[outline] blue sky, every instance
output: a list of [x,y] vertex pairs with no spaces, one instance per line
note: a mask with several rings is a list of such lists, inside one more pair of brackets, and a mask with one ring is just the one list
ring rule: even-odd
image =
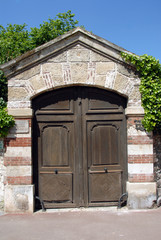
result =
[[74,0],[6,0],[0,0],[0,25],[6,26],[9,23],[21,24],[26,23],[29,29],[31,27],[38,27],[43,21],[47,21],[49,17],[51,18],[55,18],[56,14],[66,12],[70,9],[75,15],[75,19],[79,20],[79,25],[84,25],[87,31],[91,31],[95,34],[112,42],[130,51],[139,55],[146,54],[151,55],[160,60],[161,64],[161,0],[132,0],[134,1],[126,0],[82,0],[78,1]]

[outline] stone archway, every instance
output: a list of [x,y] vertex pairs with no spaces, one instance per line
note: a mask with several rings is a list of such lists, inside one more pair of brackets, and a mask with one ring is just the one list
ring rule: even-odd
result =
[[[125,50],[80,28],[77,28],[69,32],[20,57],[1,66],[0,67],[5,73],[8,79],[8,112],[14,116],[16,121],[16,126],[8,136],[6,150],[3,160],[3,177],[1,181],[4,191],[0,193],[0,198],[4,193],[4,204],[6,212],[16,212],[20,211],[32,212],[34,205],[34,185],[32,173],[32,163],[35,162],[32,153],[32,148],[35,148],[32,138],[32,131],[33,127],[31,123],[33,118],[32,99],[38,99],[41,94],[47,92],[54,92],[61,88],[75,86],[80,86],[97,87],[104,90],[98,90],[101,92],[106,90],[113,93],[112,100],[115,93],[128,99],[125,111],[127,122],[127,138],[128,160],[128,178],[126,182],[126,190],[128,193],[128,206],[131,208],[150,208],[156,198],[156,182],[154,182],[153,141],[152,133],[148,133],[141,127],[141,121],[144,115],[144,111],[141,105],[141,96],[139,90],[140,80],[135,68],[131,65],[123,61],[120,53]],[[94,127],[95,135],[99,133],[99,127]],[[110,131],[115,131],[119,126],[114,125]],[[105,132],[108,133],[108,126]],[[89,114],[86,116],[93,116]]]

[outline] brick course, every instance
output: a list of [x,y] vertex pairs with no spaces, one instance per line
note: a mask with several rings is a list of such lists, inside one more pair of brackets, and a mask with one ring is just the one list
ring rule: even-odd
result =
[[30,147],[31,145],[31,138],[17,138],[11,139],[13,138],[7,138],[5,141],[5,146],[12,147]]
[[28,185],[32,184],[32,177],[30,176],[19,176],[13,177],[7,176],[5,181],[4,184],[7,185],[5,184],[16,185]]
[[127,143],[130,144],[153,144],[153,138],[150,136],[146,136],[148,135],[144,136],[140,135],[142,136],[137,136],[131,135],[133,136],[128,136]]
[[151,154],[152,155],[148,154],[143,154],[145,155],[128,155],[128,163],[135,163],[133,164],[138,163],[153,163],[153,155]]
[[144,174],[129,174],[128,176],[129,182],[153,182],[154,181],[154,177],[152,173],[152,175]]
[[[144,150],[147,144],[147,147],[153,144],[153,138],[151,134],[145,132],[143,127],[141,123],[143,117],[139,116],[140,117],[133,116],[135,117],[129,117],[127,120],[127,128],[132,130],[130,132],[131,134],[127,136],[127,143],[129,146],[130,148],[130,145],[133,145],[133,148],[134,154],[128,154],[128,163],[132,164],[152,164],[154,161],[153,157],[154,158],[153,154],[149,154],[149,153],[145,151],[143,154],[143,148]],[[138,182],[152,182],[154,181],[154,177],[153,174],[140,174],[142,173],[136,174],[130,174],[129,172],[128,177],[129,182],[137,183]],[[135,150],[135,145],[137,150],[138,146],[140,150],[140,154],[137,154],[137,151]],[[152,165],[148,165],[150,170],[150,166]]]

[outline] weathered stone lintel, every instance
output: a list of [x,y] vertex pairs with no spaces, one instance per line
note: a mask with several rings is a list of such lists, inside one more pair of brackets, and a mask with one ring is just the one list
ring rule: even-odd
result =
[[8,114],[12,115],[13,117],[20,118],[32,118],[33,114],[33,110],[28,108],[29,109],[22,108],[20,109],[8,109]]
[[127,107],[125,110],[125,115],[129,117],[130,116],[144,116],[144,110],[141,106],[139,107]]

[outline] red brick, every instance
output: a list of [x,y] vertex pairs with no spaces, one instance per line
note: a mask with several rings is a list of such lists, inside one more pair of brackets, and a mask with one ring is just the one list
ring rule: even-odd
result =
[[143,117],[131,117],[127,119],[127,126],[129,126],[136,125],[135,120],[139,120],[139,121],[143,120]]
[[16,185],[28,185],[32,184],[32,177],[30,176],[22,176],[24,177],[20,176],[14,177],[8,177],[10,176],[6,177],[5,184]]
[[153,182],[154,180],[154,176],[153,175],[141,174],[129,174],[128,178],[129,182]]
[[144,136],[128,136],[128,139],[127,140],[128,144],[153,144],[153,140],[151,136],[146,135]]
[[31,145],[31,138],[13,138],[15,139],[11,138],[6,138],[5,141],[5,146],[8,147],[6,146],[13,147],[30,147]]
[[147,154],[143,155],[128,155],[128,163],[153,163],[153,155],[151,154]]

